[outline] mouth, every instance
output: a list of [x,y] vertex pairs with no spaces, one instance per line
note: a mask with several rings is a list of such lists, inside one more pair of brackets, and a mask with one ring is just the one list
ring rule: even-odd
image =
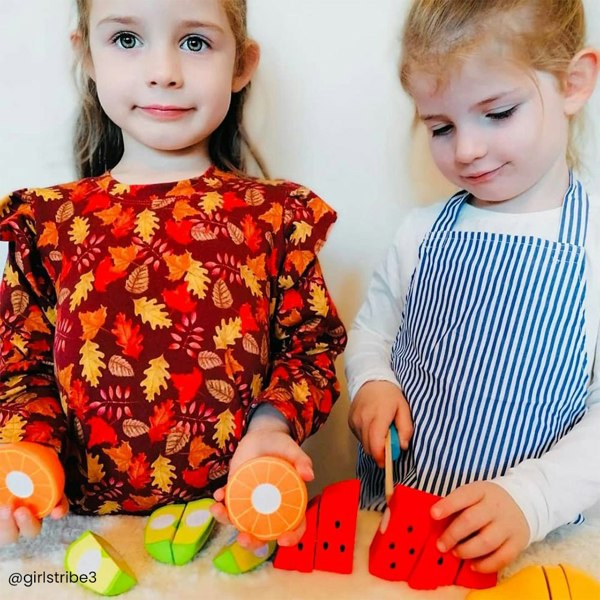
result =
[[144,106],[137,106],[137,108],[144,113],[152,117],[162,119],[174,119],[181,118],[193,110],[193,109],[184,107],[168,105],[148,105]]
[[471,174],[462,176],[463,180],[473,183],[480,183],[489,181],[497,175],[505,165],[504,164],[492,170],[481,171]]

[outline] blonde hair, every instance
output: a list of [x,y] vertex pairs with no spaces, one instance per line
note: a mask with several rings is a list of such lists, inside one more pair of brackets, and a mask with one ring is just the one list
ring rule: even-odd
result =
[[[585,18],[582,0],[414,0],[404,27],[400,68],[400,80],[404,89],[410,94],[410,79],[412,74],[418,70],[435,73],[442,83],[456,67],[469,56],[485,45],[492,48],[499,56],[515,62],[525,68],[553,74],[563,90],[568,67],[573,57],[585,46]],[[567,154],[568,166],[575,167],[579,165],[579,159],[574,147],[575,127],[580,126],[579,119],[572,119]]]
[[[92,0],[77,0],[77,29],[80,40],[80,50],[75,65],[75,69],[81,96],[80,110],[75,129],[74,142],[75,161],[79,177],[97,176],[113,168],[119,161],[123,154],[123,138],[120,128],[111,121],[104,111],[99,100],[95,83],[83,68],[84,61],[90,57],[89,25]],[[211,135],[209,142],[209,154],[212,162],[221,169],[243,175],[246,167],[243,150],[244,146],[263,174],[267,176],[266,168],[259,154],[250,142],[242,124],[243,111],[250,85],[249,83],[239,92],[232,94],[231,103],[225,119]],[[247,50],[251,43],[247,33],[247,0],[221,0],[236,42],[236,68],[238,72],[243,68]]]

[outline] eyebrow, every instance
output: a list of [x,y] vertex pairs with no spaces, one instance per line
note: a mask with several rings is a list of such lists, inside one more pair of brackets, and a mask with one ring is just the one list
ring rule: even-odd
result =
[[[139,20],[134,17],[111,15],[99,21],[97,25],[100,26],[106,24],[111,24],[134,25],[139,23]],[[179,25],[184,28],[194,28],[211,29],[219,32],[223,32],[223,29],[219,26],[215,24],[196,20],[184,20]]]
[[111,23],[130,24],[136,22],[135,18],[129,17],[108,16],[104,18],[99,21],[97,25],[102,25],[107,23]]
[[[493,103],[504,98],[513,94],[518,91],[518,87],[489,97],[476,103],[472,108],[480,108]],[[443,115],[437,115],[434,114],[430,115],[420,115],[420,120],[425,121],[447,118]]]
[[212,29],[220,32],[224,32],[222,28],[216,24],[195,20],[186,20],[181,23],[181,25],[186,28],[195,28]]

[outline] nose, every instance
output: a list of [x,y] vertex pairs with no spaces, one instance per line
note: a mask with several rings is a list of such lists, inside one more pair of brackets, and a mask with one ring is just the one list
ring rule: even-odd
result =
[[455,137],[455,158],[457,162],[464,164],[469,164],[478,159],[486,155],[487,151],[487,144],[483,132],[475,131],[471,127],[466,129],[456,130]]
[[156,87],[177,88],[182,86],[183,82],[183,77],[179,54],[176,49],[168,48],[158,48],[154,51],[148,53],[146,71],[147,69],[147,84],[152,87]]

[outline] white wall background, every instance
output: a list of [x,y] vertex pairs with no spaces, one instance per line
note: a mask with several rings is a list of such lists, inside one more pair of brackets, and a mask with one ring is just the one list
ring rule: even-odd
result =
[[[442,197],[449,189],[430,162],[423,135],[411,136],[412,107],[396,80],[399,32],[409,0],[249,0],[250,33],[262,44],[262,63],[254,82],[247,125],[273,176],[296,180],[312,188],[339,211],[339,219],[321,256],[327,280],[345,323],[349,326],[363,297],[372,270],[382,256],[402,216],[410,206]],[[76,111],[76,97],[71,83],[69,33],[73,17],[71,0],[1,0],[0,41],[0,71],[3,82],[0,99],[0,195],[21,187],[42,186],[74,179],[70,150],[70,127]],[[315,461],[317,479],[311,492],[319,491],[325,484],[353,476],[356,445],[346,425],[348,399],[345,390],[326,426],[305,444]],[[600,190],[600,91],[596,92],[588,111],[590,139],[585,156],[591,174],[584,177],[592,189]],[[587,12],[590,43],[600,47],[600,1],[584,0]],[[0,242],[0,268],[6,252]],[[338,367],[343,383],[343,361]]]

